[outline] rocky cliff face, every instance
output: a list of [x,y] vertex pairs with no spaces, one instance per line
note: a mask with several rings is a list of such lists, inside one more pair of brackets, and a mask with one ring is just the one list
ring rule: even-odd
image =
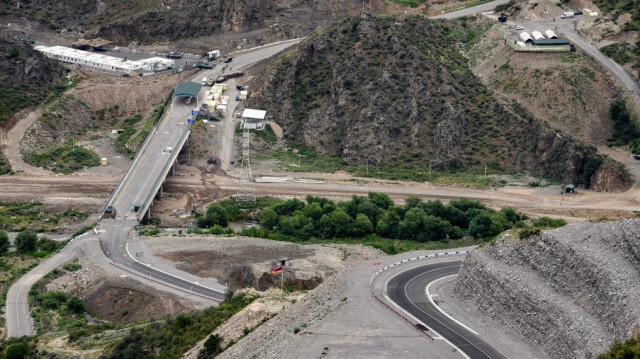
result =
[[616,222],[591,224],[583,223],[533,235],[523,239],[499,239],[495,243],[473,252],[465,261],[457,279],[455,291],[475,309],[503,323],[519,334],[534,341],[553,358],[590,358],[606,349],[614,339],[627,339],[640,321],[640,219],[629,219]]
[[516,102],[504,104],[498,101],[470,70],[466,59],[459,51],[461,42],[451,33],[476,30],[455,28],[458,24],[413,17],[398,18],[350,17],[316,33],[275,60],[258,74],[250,104],[267,110],[284,130],[286,139],[291,142],[311,146],[321,153],[341,157],[351,164],[372,164],[378,167],[401,167],[425,169],[431,164],[436,167],[453,169],[486,165],[513,171],[525,170],[561,181],[590,185],[591,178],[601,162],[597,157],[595,148],[581,143],[536,119]]

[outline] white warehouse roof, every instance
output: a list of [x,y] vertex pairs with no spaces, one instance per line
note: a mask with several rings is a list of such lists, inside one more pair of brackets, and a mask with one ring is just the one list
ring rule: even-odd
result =
[[264,110],[248,109],[244,109],[242,116],[243,118],[247,118],[260,120],[264,120],[266,115],[266,111]]
[[525,32],[521,32],[519,35],[520,39],[524,42],[532,42],[533,40],[529,34],[530,33]]
[[50,47],[42,46],[34,46],[35,49],[43,53],[48,57],[63,62],[99,68],[106,70],[124,73],[130,73],[142,67],[141,63],[134,61],[129,61],[114,57],[91,52],[84,51],[61,46],[54,46]]
[[545,35],[550,39],[556,39],[558,38],[556,34],[551,29],[547,29],[545,32]]
[[535,41],[536,40],[540,40],[545,39],[541,32],[537,31],[533,31],[531,34]]

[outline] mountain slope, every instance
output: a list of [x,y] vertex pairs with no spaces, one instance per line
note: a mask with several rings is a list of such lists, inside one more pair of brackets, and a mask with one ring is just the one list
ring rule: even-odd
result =
[[63,68],[54,61],[48,59],[25,43],[8,37],[0,36],[0,82],[5,85],[0,87],[0,126],[1,128],[14,112],[21,108],[38,103],[46,97],[50,86],[57,83],[63,74]]
[[428,168],[430,163],[435,167],[453,169],[486,165],[511,171],[525,170],[560,181],[579,183],[590,187],[592,177],[602,162],[594,147],[583,144],[537,120],[515,101],[505,104],[498,101],[470,70],[466,58],[459,52],[461,43],[451,30],[457,26],[470,38],[480,30],[451,22],[433,21],[419,17],[375,17],[363,19],[351,17],[316,33],[278,58],[258,75],[250,105],[266,109],[285,132],[285,139],[292,143],[311,146],[322,154],[341,157],[351,164],[373,164],[378,167]]
[[[33,0],[29,2],[22,1],[23,7],[18,9],[15,1],[0,5],[1,12],[22,16],[48,24],[53,29],[65,28],[70,30],[85,31],[90,34],[125,44],[132,42],[146,43],[161,42],[228,33],[238,33],[269,29],[270,36],[278,38],[299,37],[346,15],[359,13],[362,9],[362,3],[358,1],[324,0],[147,0],[134,1],[114,0],[74,0],[55,2],[44,0]],[[368,0],[365,7],[369,11],[378,11],[389,6],[384,0]]]

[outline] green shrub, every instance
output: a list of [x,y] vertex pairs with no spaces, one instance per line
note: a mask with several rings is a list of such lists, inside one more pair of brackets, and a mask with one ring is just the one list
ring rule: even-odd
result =
[[70,272],[76,271],[82,268],[82,266],[78,263],[68,263],[63,266],[63,269]]
[[39,167],[45,167],[50,169],[56,173],[68,174],[82,169],[86,167],[92,167],[100,165],[100,160],[97,155],[93,151],[74,144],[73,139],[65,145],[52,149],[40,154],[32,153],[24,154],[23,159],[30,164]]
[[67,304],[67,308],[70,313],[77,314],[83,314],[86,310],[86,308],[84,302],[80,298],[73,296],[68,300]]
[[48,310],[56,310],[62,305],[67,303],[69,299],[69,295],[67,293],[59,291],[53,291],[51,292],[46,292],[38,296],[37,300],[41,307]]
[[544,228],[558,228],[567,225],[567,222],[563,219],[555,219],[544,216],[537,219],[533,219],[532,222],[535,227]]
[[225,208],[217,204],[213,204],[208,207],[206,215],[198,218],[197,223],[199,228],[208,228],[217,225],[224,227],[228,226],[228,216]]
[[32,252],[36,251],[38,238],[36,233],[30,230],[24,230],[17,235],[15,239],[15,245],[18,252],[23,253]]
[[4,231],[0,230],[0,255],[7,253],[10,246],[10,242],[7,233]]
[[635,334],[635,335],[623,342],[615,340],[608,351],[604,353],[599,354],[597,358],[600,359],[624,359],[628,358],[633,359],[640,358],[640,334]]
[[19,343],[11,345],[7,348],[5,359],[22,359],[26,358],[31,351],[29,347],[26,343]]

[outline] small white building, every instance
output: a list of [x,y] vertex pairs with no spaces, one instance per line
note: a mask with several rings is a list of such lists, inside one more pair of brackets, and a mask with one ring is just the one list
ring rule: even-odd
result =
[[142,69],[149,72],[162,71],[169,69],[175,66],[175,61],[171,59],[164,58],[158,57],[153,57],[151,58],[134,61],[142,64]]
[[248,109],[244,109],[241,117],[243,118],[242,127],[248,129],[264,129],[265,123],[266,111],[264,110]]
[[547,29],[545,32],[545,36],[546,35],[548,39],[558,39],[558,37],[551,29]]
[[519,35],[520,39],[525,43],[532,43],[533,41],[532,37],[526,32],[521,32]]
[[533,31],[531,34],[534,40],[540,40],[545,39],[541,32],[537,31]]
[[130,74],[136,71],[142,71],[142,63],[135,61],[130,61],[114,57],[91,52],[84,51],[61,46],[54,46],[50,47],[42,46],[35,46],[34,48],[42,53],[49,58],[57,60],[61,62],[83,66],[91,67],[103,70],[126,74]]

